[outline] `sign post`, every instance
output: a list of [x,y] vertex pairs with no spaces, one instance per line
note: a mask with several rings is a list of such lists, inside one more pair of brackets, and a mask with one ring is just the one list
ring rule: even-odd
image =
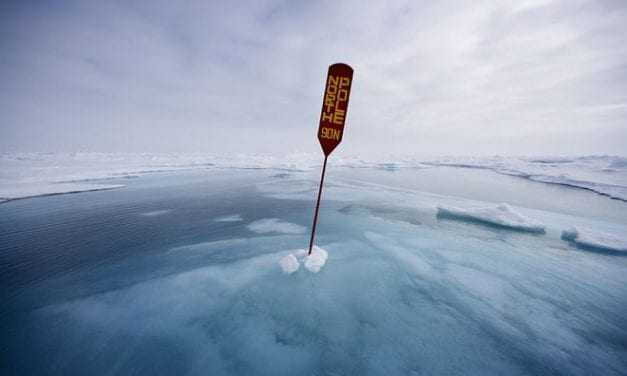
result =
[[328,157],[331,153],[342,141],[344,128],[353,76],[353,69],[346,64],[341,63],[337,63],[329,66],[325,88],[320,120],[317,136],[324,154],[324,159],[313,222],[308,254],[311,255],[314,240],[321,197],[327,161]]

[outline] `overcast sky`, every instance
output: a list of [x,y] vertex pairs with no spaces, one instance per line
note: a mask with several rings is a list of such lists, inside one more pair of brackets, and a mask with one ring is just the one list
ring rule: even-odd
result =
[[250,1],[3,1],[0,6],[0,151],[126,151],[149,152],[194,151],[222,153],[319,151],[316,136],[326,70],[331,63],[347,62],[355,71],[344,139],[336,153],[372,155],[376,152],[427,155],[495,155],[627,154],[627,1],[450,1]]

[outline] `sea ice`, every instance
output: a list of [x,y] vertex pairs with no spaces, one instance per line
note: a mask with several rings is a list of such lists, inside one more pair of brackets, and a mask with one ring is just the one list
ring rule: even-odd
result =
[[496,206],[472,208],[463,209],[451,206],[438,205],[438,211],[437,216],[443,218],[457,219],[474,221],[496,226],[509,228],[522,231],[535,232],[541,233],[545,231],[545,226],[532,219],[526,217],[517,212],[508,205],[503,203]]
[[573,243],[581,247],[620,252],[627,252],[627,238],[623,238],[614,234],[611,234],[593,230],[586,228],[579,228],[574,227],[563,231],[561,235],[562,239]]
[[[331,179],[322,224],[319,236],[333,251],[333,268],[310,276],[321,268],[328,255],[317,248],[307,257],[302,234],[272,234],[282,224],[297,226],[314,196],[309,190],[303,205],[267,197],[263,191],[234,192],[203,185],[193,192],[184,187],[185,201],[176,195],[161,193],[171,177],[163,176],[162,184],[147,184],[141,194],[102,194],[96,205],[82,206],[84,197],[68,197],[63,206],[40,202],[0,205],[0,226],[8,235],[0,237],[4,285],[10,293],[3,300],[2,327],[11,328],[1,342],[16,374],[264,374],[454,374],[511,375],[554,373],[581,375],[622,375],[625,368],[623,338],[627,338],[624,309],[627,304],[627,259],[584,252],[564,252],[555,236],[502,236],[477,227],[435,222],[433,202],[460,207],[474,221],[484,221],[485,214],[476,217],[479,206],[502,215],[494,203],[469,203],[466,198],[446,197],[370,179],[370,171],[355,170],[353,180]],[[623,236],[624,221],[616,223],[570,214],[539,210],[528,211],[517,205],[514,210],[545,223],[547,230],[577,225],[579,240],[585,239],[581,226]],[[250,217],[264,212],[254,226],[274,229],[260,235],[237,226],[221,226],[213,221],[217,216],[240,213],[244,220],[235,224],[252,225]],[[169,221],[138,221],[137,207],[146,211],[169,208],[183,214]],[[291,189],[291,179],[306,182],[304,175],[272,180],[276,190]],[[425,225],[409,225],[376,217],[373,213],[390,218],[416,217]],[[229,210],[207,217],[208,209],[223,201],[233,203]],[[564,191],[536,184],[555,199]],[[401,180],[404,171],[381,174]],[[620,209],[625,203],[600,199]],[[351,205],[350,218],[339,208]],[[495,181],[516,180],[493,174]],[[283,267],[300,269],[287,276]],[[216,196],[207,201],[206,191],[215,191]],[[256,171],[261,182],[269,173]]]
[[247,226],[251,231],[262,234],[269,233],[296,234],[301,234],[305,232],[305,227],[300,225],[288,222],[282,221],[276,218],[266,218],[264,219],[258,220],[251,223]]
[[423,163],[434,166],[445,166],[491,170],[500,174],[515,176],[538,182],[588,190],[618,200],[627,201],[627,159],[623,157],[609,156],[586,156],[574,158],[532,158],[500,157],[496,156],[487,158],[475,157],[449,157]]
[[[101,189],[122,188],[121,184],[113,185],[97,184],[99,180],[130,178],[158,172],[217,169],[271,169],[280,171],[279,177],[286,173],[309,171],[320,167],[318,153],[298,153],[276,156],[258,154],[218,155],[192,153],[141,154],[127,153],[0,153],[0,201],[44,195],[80,192]],[[391,170],[425,168],[432,166],[448,166],[491,170],[500,174],[516,176],[539,182],[584,189],[619,200],[627,201],[627,159],[623,157],[607,156],[587,156],[575,158],[450,157],[427,161],[417,159],[413,157],[391,157],[374,161],[347,156],[337,158],[333,163],[337,167]],[[310,189],[315,189],[315,182],[305,181],[303,190],[308,194]],[[289,194],[305,193],[298,191]]]

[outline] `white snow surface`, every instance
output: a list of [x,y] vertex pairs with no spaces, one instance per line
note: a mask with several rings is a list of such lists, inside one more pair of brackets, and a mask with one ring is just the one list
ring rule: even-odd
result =
[[301,234],[305,232],[305,227],[300,225],[288,222],[282,221],[276,218],[265,218],[252,222],[247,226],[249,230],[257,233],[264,234],[269,233],[292,234]]
[[480,207],[460,208],[452,206],[440,205],[437,207],[438,215],[454,219],[471,220],[519,230],[533,232],[544,232],[546,227],[542,224],[517,212],[507,204],[503,203],[495,206]]
[[617,235],[581,227],[570,227],[572,228],[562,231],[562,239],[572,242],[575,244],[585,248],[590,248],[613,251],[620,252],[627,252],[627,237]]

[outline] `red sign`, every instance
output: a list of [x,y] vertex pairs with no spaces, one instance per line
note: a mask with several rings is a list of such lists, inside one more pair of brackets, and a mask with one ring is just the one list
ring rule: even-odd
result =
[[320,120],[318,132],[318,138],[325,155],[315,209],[309,246],[309,250],[308,254],[311,255],[313,246],[322,191],[328,156],[340,143],[342,139],[346,117],[353,74],[353,69],[346,64],[338,63],[330,66],[328,71]]
[[339,145],[342,140],[352,82],[353,72],[352,68],[346,64],[340,63],[329,66],[326,83],[318,133],[318,138],[324,153],[326,157]]

